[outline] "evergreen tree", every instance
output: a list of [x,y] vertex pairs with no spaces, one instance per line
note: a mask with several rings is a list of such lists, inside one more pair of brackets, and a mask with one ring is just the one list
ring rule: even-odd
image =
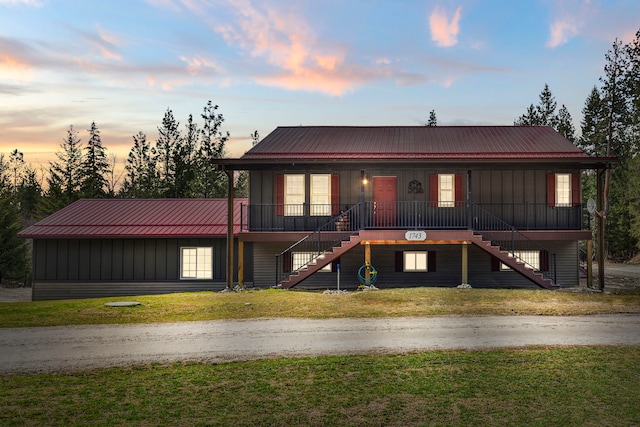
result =
[[429,119],[427,123],[427,126],[429,126],[433,127],[437,126],[437,120],[435,110],[431,110],[429,115]]
[[157,168],[162,197],[177,197],[175,175],[176,170],[175,159],[175,149],[180,143],[182,137],[179,128],[179,122],[175,120],[173,113],[171,109],[167,109],[162,121],[162,126],[158,128],[159,135],[156,142]]
[[45,213],[49,214],[63,207],[80,198],[80,189],[82,177],[82,152],[79,139],[76,132],[71,124],[67,132],[67,136],[61,145],[62,151],[57,151],[56,156],[58,160],[50,163],[48,182],[49,191],[46,197],[49,199],[45,205]]
[[107,159],[106,150],[101,143],[100,133],[94,121],[92,122],[91,127],[88,131],[90,136],[87,144],[84,149],[84,153],[81,169],[81,178],[80,191],[82,197],[89,198],[106,198],[108,183],[106,176],[110,173],[110,167]]
[[23,174],[17,190],[17,197],[19,208],[25,226],[37,220],[42,219],[38,209],[41,203],[42,195],[42,188],[37,178],[36,171],[30,167],[27,167]]
[[8,194],[0,195],[0,284],[8,280],[26,282],[28,254],[27,247],[23,241],[17,235],[21,227],[20,216],[19,211],[12,199]]
[[13,176],[13,184],[14,192],[17,187],[18,183],[18,177],[22,168],[24,165],[24,154],[17,149],[15,149],[11,152],[9,161]]
[[125,197],[134,198],[151,198],[159,196],[159,190],[157,186],[155,150],[147,141],[146,136],[141,130],[138,134],[133,136],[134,144],[128,155],[127,163],[125,167],[126,174],[122,192]]
[[543,89],[539,96],[539,102],[537,106],[532,104],[527,108],[527,112],[514,121],[514,125],[521,126],[549,126],[553,128],[571,141],[575,142],[575,128],[573,125],[572,117],[564,104],[556,114],[557,104],[549,88],[548,84],[545,84]]
[[201,115],[204,121],[203,127],[201,130],[201,144],[198,153],[199,177],[199,192],[201,196],[207,198],[226,197],[227,193],[227,178],[225,173],[218,170],[216,166],[212,164],[211,159],[222,158],[226,155],[225,143],[229,140],[230,135],[228,131],[224,135],[220,129],[224,119],[223,115],[217,112],[219,105],[214,105],[209,100]]
[[176,145],[173,153],[175,168],[175,197],[194,197],[197,193],[195,181],[197,176],[196,153],[199,137],[198,124],[194,123],[192,115],[189,115],[186,127],[186,135]]
[[578,141],[577,145],[589,155],[602,157],[606,155],[606,138],[607,120],[602,99],[598,88],[594,86],[586,101],[582,111],[583,117],[581,121],[581,135]]

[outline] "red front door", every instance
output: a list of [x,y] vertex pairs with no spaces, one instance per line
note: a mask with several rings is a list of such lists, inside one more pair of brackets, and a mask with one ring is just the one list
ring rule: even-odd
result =
[[397,202],[397,177],[393,176],[373,176],[374,223],[375,227],[394,227],[396,224]]

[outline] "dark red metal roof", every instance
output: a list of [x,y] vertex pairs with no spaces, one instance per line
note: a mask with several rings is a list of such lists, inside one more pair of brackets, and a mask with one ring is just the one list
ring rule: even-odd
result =
[[[71,204],[19,233],[20,237],[35,238],[71,237],[75,238],[98,237],[200,237],[227,236],[227,199],[82,199]],[[247,199],[234,199],[234,235],[239,234],[241,222],[241,204],[247,204]],[[246,208],[242,213],[246,225]]]
[[300,126],[298,127],[278,127],[258,144],[242,156],[241,160],[263,160],[280,159],[303,160],[395,160],[402,159],[421,160],[462,160],[483,158],[500,160],[515,159],[584,159],[588,157],[585,153],[553,129],[545,126],[396,126],[362,127],[330,126]]

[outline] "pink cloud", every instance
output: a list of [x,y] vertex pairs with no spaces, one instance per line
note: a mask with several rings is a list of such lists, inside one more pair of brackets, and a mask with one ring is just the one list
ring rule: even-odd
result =
[[554,48],[569,42],[569,39],[579,34],[578,24],[568,17],[563,19],[558,19],[550,25],[550,36],[546,46]]
[[436,7],[431,14],[429,18],[429,22],[432,39],[439,47],[450,47],[457,44],[457,36],[459,32],[459,20],[460,22],[462,8],[458,7],[450,21],[448,17],[446,11],[439,7]]

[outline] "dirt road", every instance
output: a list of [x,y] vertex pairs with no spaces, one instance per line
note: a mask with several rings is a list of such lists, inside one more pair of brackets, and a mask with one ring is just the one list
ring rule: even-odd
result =
[[608,345],[623,344],[640,345],[640,315],[603,315],[593,316],[442,317],[379,319],[338,319],[318,320],[288,319],[188,322],[166,324],[83,326],[35,328],[0,328],[0,373],[43,372],[66,370],[77,370],[142,363],[199,360],[212,362],[249,360],[276,357],[314,356],[340,354],[398,353],[420,350],[504,347],[516,347],[530,345]]

